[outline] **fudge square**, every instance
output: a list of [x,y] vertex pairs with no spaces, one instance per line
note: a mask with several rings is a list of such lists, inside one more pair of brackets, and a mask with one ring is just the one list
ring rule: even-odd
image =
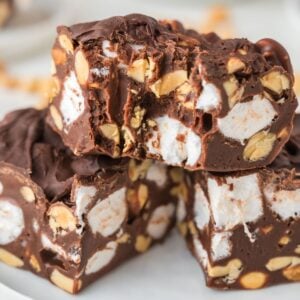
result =
[[[293,114],[297,104],[292,88],[294,80],[291,64],[286,50],[274,40],[265,39],[253,44],[245,39],[222,40],[214,34],[202,35],[190,30],[185,30],[179,22],[171,21],[157,21],[150,17],[135,14],[122,17],[114,17],[97,22],[78,24],[70,27],[58,26],[58,35],[52,51],[53,57],[53,74],[57,87],[50,109],[49,123],[61,136],[64,142],[77,155],[89,153],[103,153],[114,157],[127,156],[139,159],[150,158],[160,160],[169,165],[176,165],[191,169],[201,169],[220,172],[261,167],[270,163],[280,151],[289,136]],[[251,148],[257,142],[264,144],[264,151],[252,153]]]
[[207,172],[197,172],[191,175],[193,183],[191,187],[194,191],[187,202],[181,200],[177,215],[180,228],[192,253],[203,268],[208,286],[220,289],[256,289],[276,284],[300,281],[300,182],[299,178],[300,162],[300,116],[296,116],[294,133],[282,152],[271,166],[267,168],[249,172],[242,172],[231,174],[214,174]]
[[113,159],[103,156],[92,156],[76,157],[62,143],[60,139],[44,122],[45,112],[32,109],[14,111],[7,115],[0,125],[0,260],[9,265],[29,270],[48,279],[54,284],[70,293],[76,293],[93,281],[131,257],[146,251],[153,244],[163,240],[175,223],[175,208],[176,196],[169,193],[175,186],[170,179],[167,167],[147,160],[142,162],[125,159]]

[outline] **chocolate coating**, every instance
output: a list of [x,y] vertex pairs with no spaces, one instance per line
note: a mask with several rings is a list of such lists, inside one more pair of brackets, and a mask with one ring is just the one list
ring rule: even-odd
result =
[[281,44],[276,41],[272,39],[262,39],[257,42],[256,45],[260,48],[262,53],[266,59],[272,62],[272,64],[276,65],[280,65],[289,73],[293,75],[294,74],[293,69],[288,52],[286,50]]

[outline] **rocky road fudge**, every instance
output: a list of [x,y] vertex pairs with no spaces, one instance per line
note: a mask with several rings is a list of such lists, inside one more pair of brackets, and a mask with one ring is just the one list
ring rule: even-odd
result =
[[51,130],[44,122],[45,112],[32,109],[14,111],[7,115],[0,125],[0,260],[11,266],[27,269],[50,280],[54,284],[70,293],[76,293],[93,281],[131,257],[146,251],[151,245],[164,239],[174,224],[176,195],[172,196],[169,191],[174,189],[167,167],[147,160],[141,162],[125,159],[113,159],[103,156],[92,156],[76,157],[62,143],[58,135]]
[[160,160],[169,165],[175,165],[191,169],[201,169],[213,171],[228,171],[257,168],[271,163],[289,137],[292,125],[292,120],[297,103],[292,87],[294,82],[293,73],[289,57],[285,49],[275,41],[267,39],[252,43],[245,39],[234,39],[222,40],[216,34],[200,35],[191,30],[185,30],[178,21],[159,21],[143,15],[134,14],[123,17],[113,17],[105,20],[89,23],[58,27],[58,35],[52,51],[53,59],[53,75],[56,82],[57,92],[50,107],[49,123],[61,136],[65,144],[69,146],[76,155],[91,153],[103,153],[115,157],[126,156],[140,159],[151,158]]
[[270,167],[254,171],[247,171],[230,174],[220,174],[205,172],[196,172],[190,175],[191,183],[188,201],[180,201],[177,213],[179,227],[186,238],[189,248],[204,270],[207,285],[214,288],[225,289],[256,289],[275,284],[300,281],[300,182],[299,178],[300,164],[300,115],[295,118],[295,126],[293,134],[281,153]]

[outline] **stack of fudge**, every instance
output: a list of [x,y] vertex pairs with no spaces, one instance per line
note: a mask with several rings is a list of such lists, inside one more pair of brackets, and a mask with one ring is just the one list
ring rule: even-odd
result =
[[294,117],[297,102],[293,89],[293,71],[287,51],[274,40],[264,39],[254,44],[245,39],[221,39],[214,33],[202,35],[192,30],[186,30],[178,21],[159,21],[143,15],[133,14],[123,17],[114,17],[96,22],[58,27],[58,34],[52,52],[53,59],[52,72],[57,92],[46,110],[39,111],[31,108],[10,112],[0,124],[0,260],[12,266],[26,269],[46,278],[66,292],[76,293],[126,260],[149,249],[153,245],[163,241],[176,223],[190,250],[203,269],[208,286],[221,289],[255,289],[274,284],[300,281],[300,165],[300,117]]

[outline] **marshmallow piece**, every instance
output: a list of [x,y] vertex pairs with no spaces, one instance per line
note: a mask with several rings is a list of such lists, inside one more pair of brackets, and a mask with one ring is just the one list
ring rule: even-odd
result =
[[85,109],[84,99],[82,91],[74,71],[71,71],[69,76],[65,80],[63,87],[62,97],[60,105],[60,111],[63,118],[64,123],[68,126],[72,124],[75,121],[81,116]]
[[96,252],[92,257],[88,260],[85,272],[87,275],[95,273],[99,271],[109,264],[114,257],[116,253],[118,245],[119,244],[114,241],[109,241],[111,242],[108,242],[105,248]]
[[167,170],[166,166],[160,163],[152,163],[150,167],[147,172],[146,177],[147,180],[153,181],[158,185],[156,186],[162,187],[164,186],[167,180]]
[[118,230],[125,219],[127,215],[127,206],[125,198],[125,188],[121,188],[113,193],[103,200],[99,200],[97,204],[94,206],[88,214],[88,221],[92,231],[94,234],[99,233],[103,236],[106,237],[110,236]]
[[80,251],[76,251],[76,253],[68,253],[59,245],[54,243],[50,240],[46,234],[42,234],[41,237],[41,242],[44,248],[50,250],[55,253],[56,253],[62,257],[67,260],[70,260],[75,263],[80,263],[81,259]]
[[169,117],[166,115],[161,117],[156,118],[155,121],[158,127],[158,131],[153,131],[153,136],[148,140],[146,144],[148,148],[148,153],[155,155],[161,155],[164,161],[168,164],[175,165],[179,165],[186,161],[186,165],[193,166],[197,162],[200,157],[201,153],[201,141],[200,137],[195,134],[191,129],[185,126],[179,121],[175,119]]
[[226,232],[217,232],[213,234],[211,242],[211,249],[212,257],[213,261],[217,261],[228,257],[231,255],[232,245],[230,239],[231,235],[232,237],[232,232],[228,232],[224,231]]
[[247,176],[233,177],[229,176],[225,178],[224,177],[225,183],[219,184],[217,180],[213,178],[208,178],[208,190],[210,201],[212,214],[215,222],[215,226],[217,229],[230,230],[236,226],[242,224],[246,226],[246,222],[253,222],[259,219],[263,213],[262,195],[260,189],[257,174],[245,175]]
[[0,196],[3,192],[4,188],[2,182],[0,182]]
[[21,234],[25,227],[23,213],[22,209],[11,202],[10,199],[3,199],[3,197],[0,201],[0,245],[5,245],[10,243],[16,240]]
[[155,209],[152,214],[148,223],[147,227],[147,231],[150,236],[155,239],[159,239],[162,238],[166,231],[170,223],[171,219],[174,214],[175,210],[175,208],[174,204],[170,203],[168,205],[160,206]]
[[275,191],[275,186],[269,185],[265,188],[264,193],[267,199],[270,208],[284,220],[288,220],[289,218],[293,218],[297,219],[300,218],[300,189],[292,190],[283,190]]
[[219,118],[217,121],[220,131],[225,137],[233,139],[238,141],[243,144],[244,140],[249,138],[259,131],[265,128],[270,125],[277,114],[270,101],[267,99],[259,95],[255,95],[252,101],[245,102],[241,103],[237,103],[231,110],[224,118]]
[[93,74],[100,77],[104,77],[109,75],[110,71],[108,67],[104,67],[100,68],[93,68],[90,70],[92,74]]
[[118,56],[116,52],[110,50],[111,46],[111,45],[110,41],[106,40],[104,40],[102,44],[102,50],[105,56],[109,58],[116,58]]
[[214,84],[206,82],[204,79],[202,82],[202,87],[203,89],[196,103],[196,109],[200,109],[206,112],[210,111],[217,108],[221,103],[221,97],[220,92]]
[[176,211],[176,218],[177,222],[182,222],[186,217],[186,212],[185,201],[181,198],[179,198],[178,201]]
[[210,213],[208,201],[202,189],[199,184],[195,184],[195,195],[194,212],[194,216],[196,225],[198,229],[202,230],[208,225],[210,218]]
[[84,221],[83,220],[83,215],[87,212],[87,208],[92,201],[92,200],[95,195],[97,190],[94,186],[77,186],[74,195],[76,205],[75,214],[78,219],[78,223],[82,226],[75,231],[79,234],[81,234],[85,225]]

